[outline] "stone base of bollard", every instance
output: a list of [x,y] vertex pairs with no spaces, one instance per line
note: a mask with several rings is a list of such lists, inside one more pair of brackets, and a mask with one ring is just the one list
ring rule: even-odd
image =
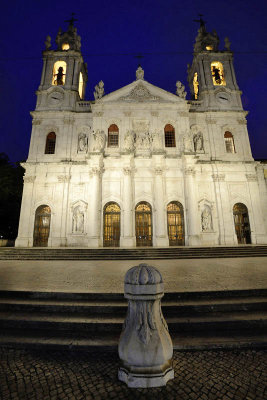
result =
[[128,387],[133,388],[149,388],[165,386],[169,380],[174,379],[174,371],[170,366],[166,370],[158,373],[149,373],[149,368],[141,373],[135,372],[134,370],[130,371],[126,370],[125,368],[121,367],[118,372],[118,379],[123,382],[127,384]]

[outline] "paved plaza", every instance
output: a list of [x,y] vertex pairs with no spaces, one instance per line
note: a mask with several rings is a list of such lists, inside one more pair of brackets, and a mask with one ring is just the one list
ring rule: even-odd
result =
[[[123,293],[123,287],[124,275],[129,268],[142,262],[142,260],[112,260],[90,261],[64,260],[60,261],[18,260],[0,260],[0,290],[52,291],[100,293],[98,292]],[[184,259],[162,260],[145,260],[145,262],[158,268],[162,274],[164,282],[165,292],[209,291],[222,290],[257,289],[267,288],[267,257],[245,257],[241,258]]]
[[175,379],[168,382],[167,387],[147,389],[128,389],[126,385],[117,380],[117,370],[120,363],[116,352],[103,352],[93,353],[62,351],[46,351],[10,349],[1,348],[0,353],[0,400],[22,400],[26,399],[39,400],[76,400],[87,399],[102,400],[106,399],[123,400],[134,399],[193,400],[197,399],[206,400],[267,400],[267,352],[258,350],[231,351],[175,352],[173,362],[175,373]]

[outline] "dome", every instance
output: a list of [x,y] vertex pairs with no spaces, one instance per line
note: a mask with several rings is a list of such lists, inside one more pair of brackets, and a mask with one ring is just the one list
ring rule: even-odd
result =
[[160,272],[154,267],[144,263],[137,265],[128,270],[125,276],[124,284],[137,285],[150,285],[163,283],[162,277]]

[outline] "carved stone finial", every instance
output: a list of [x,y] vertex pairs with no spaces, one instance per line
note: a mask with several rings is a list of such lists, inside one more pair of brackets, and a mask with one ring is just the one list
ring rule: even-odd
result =
[[178,97],[185,99],[187,94],[187,92],[185,90],[185,86],[179,81],[177,81],[176,84],[176,93]]
[[224,46],[226,50],[230,51],[231,42],[230,41],[228,37],[225,37],[224,42]]
[[136,80],[142,79],[143,81],[144,77],[144,71],[140,65],[136,71]]
[[48,50],[51,48],[51,37],[48,35],[46,38],[45,45],[45,49]]
[[101,99],[103,97],[104,93],[104,83],[102,80],[98,83],[99,84],[95,86],[95,90],[94,95],[95,100]]
[[128,311],[119,343],[119,356],[123,363],[118,372],[118,378],[130,387],[141,388],[165,386],[168,380],[173,379],[174,373],[171,364],[171,360],[173,352],[173,347],[166,322],[162,314],[160,300],[163,296],[163,282],[161,274],[155,267],[144,264],[140,264],[132,268],[126,273],[124,283],[124,295],[128,300]]

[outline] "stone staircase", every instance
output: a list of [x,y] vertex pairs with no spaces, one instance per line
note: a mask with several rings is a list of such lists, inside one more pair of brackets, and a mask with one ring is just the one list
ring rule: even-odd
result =
[[[91,349],[114,349],[117,345],[127,309],[127,303],[122,294],[108,293],[64,293],[60,292],[48,293],[44,292],[0,291],[0,345],[11,346],[24,346],[37,347],[44,346],[60,348]],[[193,349],[267,347],[267,289],[250,290],[179,293],[166,293],[162,301],[162,308],[164,316],[168,324],[175,349]]]
[[248,257],[267,257],[267,245],[242,245],[238,246],[194,247],[178,247],[156,248],[152,247],[127,249],[119,248],[100,248],[96,249],[88,248],[0,248],[0,260],[112,260],[169,259],[217,258]]

